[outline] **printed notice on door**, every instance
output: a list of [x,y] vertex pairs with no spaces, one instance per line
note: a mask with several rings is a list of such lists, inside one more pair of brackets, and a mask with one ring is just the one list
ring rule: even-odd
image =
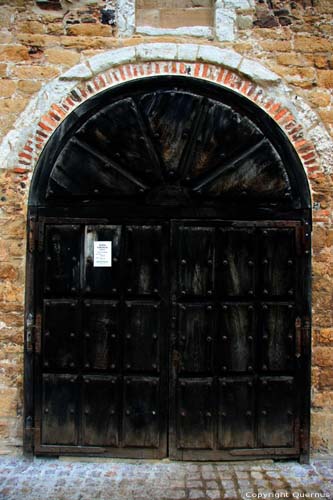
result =
[[111,267],[112,265],[112,242],[110,241],[95,241],[94,244],[94,267]]

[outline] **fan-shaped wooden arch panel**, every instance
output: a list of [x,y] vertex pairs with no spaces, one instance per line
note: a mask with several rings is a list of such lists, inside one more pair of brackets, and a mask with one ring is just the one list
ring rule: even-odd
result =
[[66,198],[71,197],[88,198],[105,197],[120,198],[138,195],[149,203],[184,203],[193,196],[200,195],[204,198],[247,198],[255,202],[270,201],[283,202],[292,196],[292,189],[286,168],[278,152],[254,122],[234,110],[228,105],[187,92],[165,90],[144,94],[136,99],[125,98],[109,105],[92,116],[81,126],[69,140],[58,157],[51,172],[47,188],[47,198]]
[[278,207],[284,210],[310,208],[310,199],[307,181],[303,168],[295,151],[282,131],[265,112],[249,101],[231,91],[209,84],[182,77],[174,78],[159,77],[144,81],[125,84],[118,90],[108,90],[82,104],[58,127],[45,148],[35,172],[30,195],[30,205],[61,204],[103,201],[110,203],[128,202],[142,205],[209,206],[232,203],[248,207]]

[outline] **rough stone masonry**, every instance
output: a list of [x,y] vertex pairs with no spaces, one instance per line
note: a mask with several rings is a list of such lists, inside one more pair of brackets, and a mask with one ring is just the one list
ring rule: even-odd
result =
[[[318,134],[316,161],[311,154],[305,161],[312,190],[314,211],[313,274],[312,445],[313,452],[333,452],[333,226],[332,221],[333,199],[333,160],[330,154],[333,136],[333,114],[332,99],[333,77],[333,4],[331,0],[219,0],[215,2],[204,0],[165,1],[135,0],[102,1],[74,0],[0,0],[0,98],[1,102],[0,137],[13,159],[18,153],[10,139],[12,131],[21,135],[19,116],[35,97],[36,110],[41,103],[36,97],[47,84],[79,64],[89,63],[90,59],[112,49],[135,47],[140,44],[153,44],[167,43],[209,45],[213,54],[215,47],[223,48],[262,65],[280,78],[288,99],[300,104],[299,119],[305,122],[315,138],[319,123],[325,133]],[[31,171],[13,160],[13,165],[2,163],[0,167],[0,383],[0,453],[20,452],[22,448],[22,409],[23,335],[26,239],[26,210]],[[274,97],[274,84],[261,81],[267,95]],[[317,119],[309,118],[309,109]],[[316,164],[318,160],[322,164],[319,170]]]

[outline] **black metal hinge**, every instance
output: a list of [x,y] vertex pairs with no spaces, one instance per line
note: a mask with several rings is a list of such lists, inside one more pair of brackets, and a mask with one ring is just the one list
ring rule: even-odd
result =
[[302,228],[302,242],[303,252],[307,255],[309,255],[311,252],[311,228],[308,222],[305,222]]

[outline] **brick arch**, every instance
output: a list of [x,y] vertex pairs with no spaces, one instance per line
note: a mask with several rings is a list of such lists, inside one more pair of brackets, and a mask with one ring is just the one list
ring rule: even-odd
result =
[[[119,49],[95,56],[85,63],[78,65],[45,86],[16,122],[15,130],[9,133],[0,147],[0,158],[3,168],[13,169],[15,173],[30,176],[46,143],[60,123],[82,103],[102,91],[132,80],[159,75],[181,75],[208,81],[232,90],[250,100],[264,110],[283,130],[298,154],[311,187],[318,175],[324,175],[332,169],[331,160],[333,148],[332,142],[318,117],[304,101],[290,91],[280,78],[257,62],[242,57],[233,51],[205,45],[183,44],[152,43],[137,45],[127,58],[124,53],[130,49]],[[120,64],[116,61],[128,61]]]

